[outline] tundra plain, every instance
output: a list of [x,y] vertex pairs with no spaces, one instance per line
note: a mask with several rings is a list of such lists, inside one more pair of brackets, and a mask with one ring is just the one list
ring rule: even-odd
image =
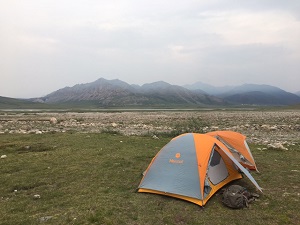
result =
[[[300,197],[300,154],[300,110],[259,110],[242,110],[138,111],[74,112],[0,111],[0,181],[0,224],[299,224],[300,214],[298,209]],[[264,191],[258,200],[250,204],[249,208],[241,210],[232,210],[222,205],[220,193],[212,197],[204,208],[181,200],[157,195],[136,193],[136,189],[141,179],[141,175],[157,152],[174,136],[187,132],[203,133],[216,130],[231,130],[240,132],[247,136],[247,140],[260,172],[253,175]],[[250,191],[257,192],[249,181],[245,178],[234,182],[247,187]]]

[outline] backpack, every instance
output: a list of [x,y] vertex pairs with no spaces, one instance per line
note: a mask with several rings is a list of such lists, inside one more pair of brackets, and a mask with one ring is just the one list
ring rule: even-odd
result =
[[248,203],[249,203],[254,200],[255,200],[254,197],[260,197],[256,194],[254,194],[247,191],[247,189],[239,185],[232,185],[225,189],[223,193],[222,200],[223,204],[231,208],[235,209],[239,209],[243,208],[248,207]]

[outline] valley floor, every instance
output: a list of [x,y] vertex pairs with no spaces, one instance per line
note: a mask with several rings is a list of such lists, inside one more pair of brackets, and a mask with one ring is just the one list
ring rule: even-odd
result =
[[138,135],[150,135],[159,137],[161,135],[175,136],[187,132],[192,132],[203,133],[216,130],[232,130],[242,133],[247,136],[249,142],[265,144],[279,142],[285,144],[292,144],[299,137],[300,131],[300,110],[280,111],[239,111],[209,110],[207,111],[152,111],[88,112],[20,112],[4,112],[0,113],[0,134],[8,133],[12,134],[19,133],[35,133],[37,134],[53,132],[72,132],[95,133],[107,132],[110,133],[119,133],[127,136]]

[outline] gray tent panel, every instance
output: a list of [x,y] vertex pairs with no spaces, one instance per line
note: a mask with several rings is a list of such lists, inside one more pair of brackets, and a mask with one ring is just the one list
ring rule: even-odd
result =
[[146,173],[139,187],[142,188],[159,191],[186,196],[193,197],[193,198],[202,199],[199,177],[197,160],[193,134],[189,133],[176,138],[171,141],[159,152],[149,168]]

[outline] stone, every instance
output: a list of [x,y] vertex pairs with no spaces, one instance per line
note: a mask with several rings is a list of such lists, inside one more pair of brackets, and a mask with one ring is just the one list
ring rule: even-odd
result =
[[45,216],[40,218],[40,222],[45,222],[51,219],[52,218],[54,217],[52,216]]
[[160,139],[155,135],[153,135],[152,138],[155,139]]
[[40,199],[42,197],[38,194],[36,194],[32,196],[34,197],[32,198],[36,199]]
[[269,144],[266,146],[270,149],[275,149],[288,150],[287,148],[282,145],[282,143],[275,143],[273,144]]
[[50,119],[50,123],[53,124],[57,124],[58,121],[57,120],[55,117],[51,117]]
[[269,125],[263,124],[265,125],[261,125],[261,128],[265,129],[269,129],[271,127]]

